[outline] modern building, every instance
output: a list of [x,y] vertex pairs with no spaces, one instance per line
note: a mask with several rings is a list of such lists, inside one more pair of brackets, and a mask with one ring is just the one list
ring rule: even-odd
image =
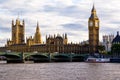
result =
[[31,36],[26,38],[26,43],[25,40],[25,23],[23,19],[22,24],[19,19],[16,19],[16,20],[15,24],[13,20],[12,21],[12,40],[9,39],[7,42],[6,46],[5,47],[1,47],[0,50],[0,51],[4,51],[9,50],[16,52],[34,52],[51,53],[56,53],[54,52],[61,53],[75,53],[79,54],[90,53],[96,53],[94,52],[98,51],[97,47],[99,44],[99,20],[96,13],[95,7],[93,6],[91,13],[91,15],[88,22],[89,36],[89,40],[87,42],[87,46],[86,44],[74,43],[72,43],[74,42],[68,43],[68,39],[67,34],[59,35],[60,34],[54,35],[56,34],[52,35],[46,35],[46,42],[44,43],[42,42],[40,28],[38,22],[37,24],[36,31],[34,37]]
[[109,51],[111,51],[112,42],[114,38],[114,35],[103,35],[103,45],[105,46],[105,50],[108,52]]

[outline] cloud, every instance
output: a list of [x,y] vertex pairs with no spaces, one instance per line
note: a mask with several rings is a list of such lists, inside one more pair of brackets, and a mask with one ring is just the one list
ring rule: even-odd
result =
[[[16,20],[17,17],[18,19],[18,13],[19,15],[19,19],[22,21],[23,18],[25,21],[25,37],[32,36],[34,35],[36,27],[37,21],[39,22],[41,32],[43,41],[45,41],[45,35],[53,34],[57,34],[57,33],[61,34],[66,33],[68,34],[68,38],[69,42],[73,41],[74,42],[79,42],[84,40],[88,40],[88,19],[91,13],[91,9],[93,4],[93,1],[91,0],[18,0],[0,0],[0,34],[1,32],[0,39],[0,46],[3,46],[8,38],[11,38],[11,19]],[[97,9],[97,14],[100,20],[100,39],[102,42],[102,35],[107,34],[115,34],[116,36],[116,31],[120,30],[119,24],[120,20],[120,4],[119,6],[120,0],[96,0],[95,2],[94,0],[96,11]]]
[[77,23],[70,23],[68,24],[64,24],[62,25],[64,29],[70,30],[79,31],[81,30],[86,31],[86,27],[83,27],[85,26]]
[[82,11],[85,9],[83,9],[78,6],[73,5],[69,6],[62,6],[64,7],[58,6],[54,6],[46,5],[45,4],[44,9],[43,11],[48,12],[57,12],[55,13],[61,16],[65,16],[70,17],[77,18],[81,19],[79,18],[84,18],[88,17],[86,15],[88,14],[85,15],[84,13],[88,11]]
[[1,28],[0,32],[6,32],[12,30],[10,28],[2,27]]

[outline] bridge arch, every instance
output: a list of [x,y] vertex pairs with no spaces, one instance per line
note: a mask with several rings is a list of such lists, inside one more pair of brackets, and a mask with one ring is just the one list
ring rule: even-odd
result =
[[85,59],[85,57],[80,55],[74,55],[76,56],[72,56],[72,62],[83,62]]
[[35,62],[48,62],[50,60],[48,55],[43,54],[39,53],[33,53],[35,54],[30,54],[26,56],[25,57],[26,62],[28,59],[30,61],[31,60]]
[[8,61],[6,62],[9,63],[18,63],[22,62],[22,58],[19,54],[9,53],[2,53],[4,54],[0,54],[0,56],[4,57],[4,60]]
[[55,54],[54,56],[53,54],[52,61],[57,62],[69,62],[70,60],[70,56],[69,56],[65,54]]

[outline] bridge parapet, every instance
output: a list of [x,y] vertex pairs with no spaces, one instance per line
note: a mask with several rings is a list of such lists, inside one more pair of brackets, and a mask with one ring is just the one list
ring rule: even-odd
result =
[[38,53],[31,52],[27,53],[29,52],[23,52],[25,53],[19,52],[0,52],[0,56],[4,56],[7,57],[7,60],[22,60],[24,63],[24,60],[28,61],[26,60],[30,61],[33,60],[31,61],[36,60],[37,62],[37,60],[41,61],[39,60],[43,61],[41,60],[45,61],[43,60],[51,61],[56,59],[57,60],[64,60],[68,61],[79,60],[80,61],[81,59],[81,61],[86,58],[86,56],[89,54],[82,54],[68,53],[42,53],[36,52]]
[[22,58],[21,53],[15,52],[0,52],[0,56],[4,56],[6,61],[7,61],[7,63],[13,62],[11,63],[18,62],[22,62]]
[[20,53],[16,52],[0,52],[0,56],[11,55],[19,57],[21,57],[21,53],[19,52]]

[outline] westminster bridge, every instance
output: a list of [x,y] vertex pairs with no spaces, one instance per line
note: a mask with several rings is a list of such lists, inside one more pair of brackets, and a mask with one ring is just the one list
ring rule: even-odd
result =
[[87,58],[88,54],[81,54],[67,53],[42,53],[32,52],[34,53],[30,52],[32,53],[24,52],[25,53],[21,52],[0,52],[0,60],[6,60],[8,64],[9,63],[24,63],[26,61],[32,61],[36,63],[39,62],[81,62],[85,60]]

